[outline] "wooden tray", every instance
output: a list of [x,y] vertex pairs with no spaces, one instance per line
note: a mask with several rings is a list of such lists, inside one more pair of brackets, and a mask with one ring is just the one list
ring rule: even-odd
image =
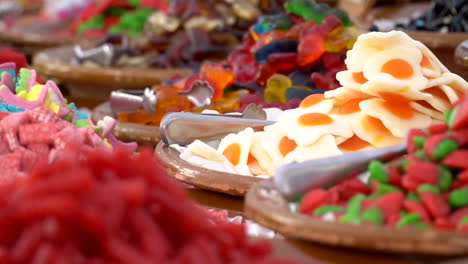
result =
[[[154,147],[159,142],[160,138],[160,132],[159,127],[153,126],[143,125],[132,123],[121,122],[117,122],[117,124],[112,133],[119,139],[128,142],[136,142],[140,145],[149,145]],[[101,120],[106,116],[114,117],[108,102],[101,104],[94,109],[92,113],[92,120],[96,123]]]
[[468,233],[451,231],[404,229],[400,229],[377,226],[364,226],[338,222],[328,222],[290,211],[287,200],[282,197],[271,180],[264,180],[253,187],[247,194],[244,206],[246,216],[259,224],[283,234],[287,237],[322,243],[330,245],[386,252],[408,253],[449,256],[458,255],[468,255]]
[[[26,16],[19,19],[15,25],[11,28],[2,30],[0,32],[0,41],[14,46],[21,49],[26,55],[32,55],[44,49],[57,46],[70,44],[85,41],[73,36],[69,35],[66,31],[69,25],[69,22],[55,22],[45,21],[36,16]],[[57,35],[52,32],[63,30],[63,34]]]
[[33,66],[40,74],[46,77],[54,79],[63,84],[70,92],[72,96],[107,100],[112,90],[123,89],[141,89],[155,85],[172,76],[177,74],[182,75],[187,75],[193,72],[189,69],[145,69],[123,68],[101,67],[91,67],[79,65],[73,62],[74,55],[72,46],[64,46],[45,50],[36,55],[33,60]]
[[169,175],[183,182],[203,189],[238,196],[244,196],[254,184],[262,180],[261,178],[250,176],[246,176],[212,170],[193,165],[179,158],[179,152],[167,146],[164,142],[160,141],[155,150],[155,155],[158,156],[162,163],[166,168]]

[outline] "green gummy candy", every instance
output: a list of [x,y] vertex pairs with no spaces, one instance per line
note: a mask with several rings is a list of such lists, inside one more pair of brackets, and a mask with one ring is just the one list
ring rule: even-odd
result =
[[430,158],[429,157],[423,149],[420,149],[415,152],[414,153],[415,156],[422,159],[426,161],[430,161]]
[[420,197],[417,193],[413,192],[408,192],[407,197],[405,197],[409,200],[413,200],[416,201],[421,202],[421,198]]
[[351,198],[348,204],[345,215],[343,215],[340,219],[340,221],[345,222],[359,222],[360,216],[359,218],[361,207],[362,201],[364,200],[366,196],[362,194],[357,194]]
[[134,7],[136,7],[140,5],[140,0],[128,0],[128,1],[130,4],[131,5]]
[[421,215],[416,213],[409,213],[405,215],[397,222],[396,226],[399,227],[403,227],[406,225],[416,223],[420,221],[421,217]]
[[332,213],[337,212],[344,212],[345,210],[344,208],[340,206],[328,205],[323,205],[325,206],[321,206],[315,209],[313,213],[315,215],[320,215],[332,212]]
[[445,113],[445,122],[450,126],[452,125],[456,117],[460,107],[459,108],[459,104],[452,109],[447,110]]
[[464,206],[468,205],[468,187],[464,187],[466,188],[462,188],[452,191],[449,196],[449,200],[451,205],[458,207]]
[[448,190],[452,184],[453,178],[452,172],[446,167],[442,165],[438,165],[440,177],[439,175],[439,188],[442,190]]
[[401,191],[401,189],[392,185],[379,182],[377,186],[378,191],[383,194],[385,193],[397,191]]
[[387,183],[388,181],[388,174],[385,169],[383,164],[379,161],[377,160],[373,160],[369,165],[368,169],[370,173],[369,183],[370,181],[371,183],[373,179],[375,179],[382,183]]
[[88,120],[86,119],[81,119],[83,120],[78,120],[75,122],[75,126],[79,128],[86,127],[88,127],[90,124]]
[[421,184],[418,188],[418,192],[429,191],[429,192],[440,193],[440,191],[436,186],[429,184],[425,183],[427,184]]
[[464,216],[460,221],[459,224],[464,224],[468,223],[468,216]]
[[291,198],[290,201],[291,202],[300,202],[303,198],[305,194],[303,193],[296,195]]
[[99,134],[100,133],[103,131],[103,127],[102,126],[98,126],[94,128],[95,132]]
[[107,15],[112,16],[120,16],[124,15],[127,11],[127,9],[118,7],[111,7],[106,10]]
[[459,144],[455,140],[451,139],[445,139],[440,142],[439,143],[434,150],[433,155],[434,158],[438,160],[442,159],[447,155],[453,151],[457,150],[459,148]]
[[420,148],[423,148],[424,144],[426,140],[426,138],[422,136],[416,136],[414,137],[413,138],[413,143]]
[[374,200],[378,199],[383,196],[383,193],[375,193],[371,194],[367,197],[370,199]]
[[368,220],[373,223],[379,225],[383,223],[383,216],[381,211],[380,208],[373,206],[375,207],[372,207],[363,212],[361,216],[361,220]]

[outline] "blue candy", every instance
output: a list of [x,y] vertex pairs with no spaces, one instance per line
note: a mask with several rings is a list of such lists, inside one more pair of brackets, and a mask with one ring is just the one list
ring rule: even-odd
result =
[[284,40],[277,40],[265,45],[257,50],[255,53],[255,59],[260,63],[266,62],[269,55],[275,53],[293,52],[297,52],[297,49],[299,42],[298,40],[286,39]]

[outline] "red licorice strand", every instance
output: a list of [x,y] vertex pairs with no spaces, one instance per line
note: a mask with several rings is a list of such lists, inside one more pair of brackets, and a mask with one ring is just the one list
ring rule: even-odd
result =
[[224,262],[228,263],[229,255],[230,251],[234,249],[236,244],[235,240],[230,234],[222,232],[210,232],[209,235],[209,239],[211,239],[214,243],[218,245],[220,257],[222,258]]
[[118,195],[128,203],[132,205],[142,205],[146,201],[147,197],[147,186],[142,179],[129,179],[127,180],[123,180],[114,182],[109,184],[109,188],[112,189],[114,193]]
[[11,200],[19,200],[39,198],[40,195],[51,194],[67,194],[71,193],[80,192],[87,188],[91,187],[92,181],[90,172],[86,169],[73,171],[73,174],[67,174],[60,177],[54,177],[45,181],[37,183],[33,185],[24,185],[15,195]]
[[34,253],[40,245],[42,238],[42,229],[39,223],[34,225],[27,227],[23,230],[18,239],[11,249],[11,253],[14,263],[27,263],[30,258],[34,255]]
[[248,252],[249,254],[254,257],[268,255],[272,253],[273,249],[271,242],[267,240],[259,240],[247,246]]
[[247,245],[247,236],[243,235],[244,233],[245,235],[245,226],[242,224],[234,224],[227,222],[223,223],[219,225],[222,227],[222,231],[226,232],[231,235],[234,239],[236,248],[242,248]]
[[151,264],[155,263],[148,258],[144,256],[144,255],[129,244],[115,237],[108,239],[105,243],[104,248],[109,257],[119,263],[126,264]]
[[[164,259],[173,254],[174,254],[174,248],[172,247],[172,243],[165,235],[163,231],[160,227],[155,224],[153,219],[142,209],[133,209],[130,213],[130,222],[133,227],[138,235],[140,240],[140,246],[144,252],[148,255],[152,257],[152,261],[159,261]],[[153,245],[159,245],[156,247]]]
[[183,219],[186,215],[187,210],[191,211],[190,221],[183,221],[183,227],[187,228],[186,232],[202,232],[210,229],[210,223],[206,220],[208,215],[196,207],[195,207],[193,202],[190,200],[174,201],[170,196],[170,195],[163,190],[158,190],[154,189],[150,191],[149,195],[151,202],[159,203],[164,205],[164,209],[170,211],[168,212],[178,219]]
[[208,262],[205,262],[204,257],[201,252],[196,249],[193,245],[186,245],[182,250],[181,257],[180,255],[181,261],[181,263],[200,264],[204,264]]
[[80,206],[77,200],[69,195],[51,195],[51,196],[40,198],[42,199],[29,200],[28,202],[20,203],[13,203],[9,209],[14,218],[15,219],[21,221],[31,221],[38,220],[43,218],[52,216],[63,217],[70,217],[72,213],[78,211]]
[[194,245],[205,257],[206,263],[222,263],[221,259],[219,255],[219,247],[214,243],[203,236],[199,236],[201,237],[197,237],[194,243]]
[[52,245],[48,244],[42,244],[36,252],[35,256],[34,256],[32,261],[31,264],[48,264],[53,263],[56,257],[56,250]]

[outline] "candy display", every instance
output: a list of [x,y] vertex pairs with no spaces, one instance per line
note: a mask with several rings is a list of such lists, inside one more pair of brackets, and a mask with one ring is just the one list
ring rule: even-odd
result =
[[161,0],[134,1],[132,0],[107,0],[103,1],[99,1],[93,4],[89,4],[74,20],[70,28],[72,33],[76,33],[90,35],[102,36],[109,32],[112,33],[124,33],[130,35],[140,35],[149,16],[158,9],[163,8],[163,9],[167,8],[168,2]]
[[[284,111],[276,123],[265,127],[263,132],[255,132],[250,128],[235,134],[231,134],[221,139],[216,149],[200,141],[188,145],[187,150],[196,156],[218,162],[220,167],[233,166],[243,169],[247,166],[253,174],[273,175],[276,168],[283,164],[337,155],[346,152],[393,145],[402,142],[408,130],[414,128],[422,128],[444,121],[444,111],[449,109],[450,105],[458,101],[461,96],[468,88],[468,83],[458,76],[448,71],[431,52],[421,43],[412,39],[400,30],[386,33],[374,32],[360,35],[352,50],[348,51],[345,62],[348,69],[337,73],[337,79],[343,87],[320,94],[309,95],[300,104],[298,108]],[[182,160],[186,155],[181,155]]]
[[447,0],[432,0],[432,6],[430,10],[414,18],[407,18],[396,21],[382,20],[377,20],[374,25],[369,29],[374,30],[390,30],[395,28],[398,29],[414,30],[435,31],[444,33],[451,32],[468,32],[468,7],[465,0],[445,1]]
[[[202,86],[213,91],[213,95],[209,100],[214,105],[204,107],[222,112],[233,111],[243,111],[246,106],[251,103],[259,104],[265,107],[278,107],[282,109],[296,108],[299,104],[300,100],[311,94],[320,93],[337,88],[339,85],[335,78],[336,73],[345,69],[344,60],[345,52],[352,47],[359,32],[355,27],[350,26],[349,18],[343,12],[323,4],[317,4],[312,1],[289,1],[284,5],[288,12],[261,16],[244,36],[243,45],[231,53],[225,61],[220,63],[206,62],[201,66],[199,71],[183,79],[170,80],[165,84],[155,87],[158,99],[157,112],[151,115],[142,110],[130,113],[122,112],[117,116],[120,121],[152,125],[159,125],[161,118],[166,112],[183,110],[198,111],[202,109],[191,105],[189,99],[185,96],[176,94],[185,91],[189,91],[196,87]],[[322,13],[331,14],[323,17]]]
[[468,188],[466,188],[467,170],[466,158],[468,157],[467,144],[468,99],[467,94],[459,100],[445,114],[445,122],[431,125],[427,128],[410,130],[407,142],[407,154],[387,163],[374,160],[369,164],[367,172],[368,178],[352,178],[328,189],[317,189],[311,190],[305,194],[300,202],[300,212],[315,217],[336,221],[355,223],[382,225],[399,228],[433,228],[455,230],[468,232]]
[[0,233],[0,243],[3,263],[191,263],[294,263],[296,262],[271,258],[272,246],[268,240],[249,241],[244,226],[211,216],[207,211],[194,203],[180,185],[168,177],[150,151],[143,151],[139,156],[122,149],[111,152],[101,149],[86,150],[81,148],[75,148],[64,152],[51,164],[42,163],[27,177],[1,184],[0,200],[1,206],[0,221],[3,227]]
[[86,113],[79,111],[73,103],[68,103],[54,82],[48,81],[44,84],[39,83],[34,70],[22,68],[17,76],[14,63],[5,63],[0,65],[0,125],[1,129],[0,152],[0,162],[2,181],[28,174],[39,160],[53,160],[57,155],[58,151],[66,149],[70,146],[77,144],[91,148],[101,148],[123,147],[132,150],[136,149],[136,143],[124,143],[117,140],[111,133],[116,124],[116,120],[108,117],[94,125]]
[[[143,14],[138,19],[122,17],[121,20],[125,27],[129,28],[135,36],[145,31],[141,37],[133,41],[127,51],[116,54],[114,66],[121,67],[154,67],[158,68],[175,67],[195,67],[205,60],[222,60],[235,48],[240,44],[243,33],[248,30],[249,26],[254,23],[255,19],[263,13],[274,12],[279,12],[280,5],[278,0],[232,1],[180,1],[176,0],[168,2],[161,0],[154,0],[152,5],[157,7],[157,11],[153,13],[143,21]],[[99,43],[96,49],[103,45],[116,44],[110,41],[105,43]],[[119,31],[112,30],[109,32],[114,33]],[[100,28],[104,30],[105,26],[99,26]],[[100,12],[93,9],[93,13]],[[99,25],[105,23],[99,21]]]

